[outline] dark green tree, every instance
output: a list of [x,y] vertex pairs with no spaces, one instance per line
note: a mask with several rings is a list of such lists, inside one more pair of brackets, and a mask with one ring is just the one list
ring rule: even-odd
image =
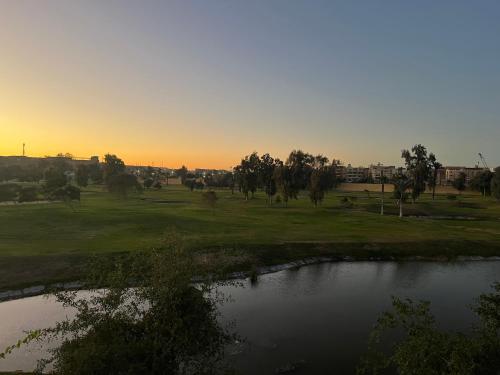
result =
[[405,161],[406,166],[411,182],[411,194],[413,202],[425,191],[427,182],[428,182],[430,174],[430,167],[426,149],[423,145],[419,144],[412,147],[411,151],[407,150],[402,150],[402,157]]
[[289,167],[281,162],[279,162],[275,168],[273,175],[273,179],[277,188],[277,191],[280,195],[286,207],[290,198],[296,197],[295,192],[292,187],[292,180],[290,171]]
[[144,188],[148,189],[153,186],[154,180],[151,178],[150,177],[146,178],[143,182]]
[[429,186],[432,190],[432,198],[434,201],[435,197],[435,193],[439,171],[442,167],[441,163],[437,161],[436,156],[432,153],[430,153],[428,159],[429,164],[430,168],[430,173],[428,183]]
[[[38,339],[51,341],[57,344],[46,359],[39,363],[38,373],[46,373],[51,365],[50,373],[56,375],[72,374],[77,375],[109,374],[160,375],[164,374],[181,375],[193,374],[208,375],[226,373],[223,359],[225,346],[235,337],[219,325],[217,305],[223,301],[214,289],[221,284],[211,282],[206,270],[193,260],[191,253],[184,250],[180,241],[170,238],[162,247],[154,250],[133,252],[121,259],[102,258],[96,259],[90,264],[87,276],[84,280],[84,288],[88,293],[81,294],[71,291],[62,291],[55,294],[57,301],[76,312],[74,319],[68,318],[47,329],[31,332],[21,343]],[[1,358],[16,349],[15,344],[0,354]],[[201,277],[196,286],[192,284],[193,277]]]
[[183,165],[183,166],[175,171],[176,176],[180,178],[181,179],[181,183],[184,184],[188,174],[188,170],[187,167]]
[[89,164],[88,167],[89,177],[93,184],[102,184],[104,178],[103,177],[103,171],[100,163],[95,163]]
[[477,175],[472,178],[470,184],[471,189],[478,191],[484,196],[492,195],[491,194],[491,181],[493,177],[493,173],[489,170],[484,170],[484,171]]
[[68,181],[68,179],[64,168],[61,168],[61,165],[52,165],[45,170],[44,175],[44,187],[45,191],[49,193],[57,189],[66,185]]
[[275,181],[273,177],[275,168],[279,160],[276,160],[268,154],[265,154],[261,156],[259,164],[259,169],[258,173],[260,182],[264,189],[269,202],[267,203],[272,204],[272,200],[277,190]]
[[254,152],[242,159],[240,164],[235,169],[236,174],[238,177],[238,183],[241,190],[245,196],[245,200],[249,200],[249,194],[251,193],[253,198],[258,186],[259,169],[260,161],[258,154]]
[[455,189],[458,190],[459,194],[461,194],[466,188],[466,175],[464,172],[460,172],[458,176],[455,179],[452,184]]
[[426,302],[416,303],[408,299],[404,300],[393,298],[392,304],[393,310],[385,313],[379,318],[374,330],[370,336],[368,352],[362,360],[357,370],[358,375],[387,373],[387,370],[404,375],[485,375],[496,374],[500,368],[500,284],[496,283],[494,287],[494,292],[481,295],[473,309],[480,320],[469,333],[454,332],[439,330],[436,326],[435,318],[430,311],[430,304]]
[[103,175],[105,183],[108,184],[109,179],[120,174],[124,174],[126,169],[124,161],[115,155],[110,154],[106,154],[104,163],[102,168],[103,170]]
[[307,188],[313,168],[314,158],[311,154],[303,152],[302,150],[293,150],[288,157],[285,164],[286,164],[290,172],[291,180],[291,185],[293,192],[290,198],[297,198],[299,191]]
[[141,192],[142,190],[141,186],[138,181],[136,176],[123,172],[108,177],[106,184],[109,192],[114,194],[123,198],[127,197],[128,193],[133,191],[137,192]]
[[500,200],[500,167],[496,167],[494,171],[494,174],[491,180],[491,193],[495,199]]
[[406,200],[407,196],[407,190],[413,186],[412,181],[408,176],[400,172],[393,178],[394,190],[394,195],[397,200],[399,208],[399,217],[403,219],[403,205]]
[[88,185],[89,175],[90,174],[88,165],[83,165],[83,164],[78,166],[76,172],[76,176],[75,176],[77,184],[81,187],[85,187]]

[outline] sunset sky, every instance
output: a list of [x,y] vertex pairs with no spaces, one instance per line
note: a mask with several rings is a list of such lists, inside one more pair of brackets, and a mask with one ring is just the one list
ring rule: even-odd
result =
[[360,166],[372,163],[400,164],[400,150],[422,142],[447,165],[474,165],[481,151],[492,167],[500,164],[500,1],[296,1],[292,0],[240,1],[146,1],[102,0],[96,1],[0,0],[0,155],[20,154],[25,141],[28,155],[38,156],[68,152],[78,156],[116,154],[130,164],[225,168],[236,165],[241,157],[255,150],[284,158],[291,149],[299,148]]

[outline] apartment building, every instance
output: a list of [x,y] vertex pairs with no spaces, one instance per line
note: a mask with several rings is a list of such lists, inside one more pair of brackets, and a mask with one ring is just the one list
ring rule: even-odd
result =
[[375,165],[370,165],[369,170],[369,175],[373,181],[374,182],[379,183],[381,180],[381,176],[384,176],[388,182],[389,181],[392,180],[395,175],[397,174],[397,170],[395,166],[384,166],[383,164],[379,163]]

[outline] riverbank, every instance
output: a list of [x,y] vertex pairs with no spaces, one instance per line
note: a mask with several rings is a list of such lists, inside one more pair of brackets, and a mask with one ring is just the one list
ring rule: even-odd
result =
[[305,193],[285,207],[281,204],[268,205],[262,192],[258,192],[253,200],[245,201],[241,194],[223,190],[217,190],[218,199],[214,209],[203,205],[200,192],[191,192],[181,186],[170,186],[158,191],[146,191],[143,195],[120,199],[115,198],[98,187],[92,187],[82,192],[82,202],[69,208],[66,204],[4,206],[0,210],[0,291],[77,280],[80,276],[84,265],[90,256],[119,256],[125,252],[161,246],[163,239],[172,230],[181,235],[187,248],[203,261],[231,272],[247,271],[255,268],[282,264],[313,257],[351,257],[355,259],[402,259],[406,257],[418,256],[430,259],[453,259],[460,256],[500,256],[500,204],[492,200],[466,194],[453,201],[441,194],[434,202],[427,193],[415,204],[405,204],[405,214],[409,216],[401,220],[397,217],[398,209],[388,193],[385,197],[385,216],[380,216],[380,194],[338,191],[329,193],[320,207],[314,207]]

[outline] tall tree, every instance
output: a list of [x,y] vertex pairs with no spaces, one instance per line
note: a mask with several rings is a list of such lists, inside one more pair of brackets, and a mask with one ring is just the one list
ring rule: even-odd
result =
[[500,166],[496,168],[495,167],[493,178],[492,176],[491,183],[491,192],[494,197],[498,200],[500,200]]
[[259,180],[265,191],[267,198],[269,204],[272,204],[272,199],[275,194],[277,190],[275,181],[273,177],[274,170],[279,160],[276,160],[267,153],[261,156],[259,164]]
[[427,153],[427,149],[423,145],[419,144],[412,147],[411,152],[408,150],[402,150],[402,157],[405,161],[406,167],[411,180],[411,194],[413,202],[426,190],[426,183],[429,179],[430,171],[429,163]]
[[89,169],[87,165],[82,164],[77,167],[76,174],[76,181],[78,185],[82,187],[86,187],[88,185],[89,175]]
[[107,184],[109,180],[112,177],[125,172],[126,169],[123,160],[119,158],[113,154],[105,154],[105,160],[103,166],[103,172],[104,180]]
[[309,190],[309,195],[311,200],[314,204],[316,206],[323,201],[325,192],[325,187],[326,185],[324,180],[326,176],[324,168],[316,168],[312,170],[310,175]]
[[460,194],[465,190],[466,186],[466,175],[464,172],[460,172],[458,176],[455,179],[452,184],[455,189],[458,190],[459,194]]
[[430,153],[428,159],[429,164],[430,168],[430,174],[428,184],[430,188],[431,186],[432,192],[432,198],[434,201],[435,197],[435,193],[437,182],[438,175],[439,171],[442,167],[442,163],[438,162],[434,153]]
[[238,178],[238,182],[241,190],[245,196],[245,200],[248,200],[250,192],[253,196],[257,189],[260,163],[259,155],[254,151],[251,155],[247,155],[243,160],[242,158],[240,165],[235,168]]
[[294,191],[292,187],[292,181],[291,174],[290,170],[288,166],[279,161],[276,166],[274,170],[273,176],[273,180],[274,180],[278,191],[282,198],[285,203],[286,207],[290,198],[293,197]]
[[177,176],[181,178],[181,183],[184,184],[188,174],[188,170],[186,166],[183,165],[183,166],[175,171]]
[[380,179],[381,185],[381,209],[380,214],[383,215],[384,215],[384,207],[385,189],[385,183],[387,183],[388,179],[384,174],[384,170],[382,168],[381,173]]
[[103,181],[103,172],[102,168],[100,164],[96,162],[88,165],[89,176],[92,182],[96,184],[101,184]]
[[483,172],[475,176],[471,179],[470,186],[473,190],[478,191],[484,196],[491,195],[491,181],[493,177],[494,174],[489,170],[484,170]]
[[287,159],[285,164],[288,168],[290,175],[290,190],[290,198],[297,199],[300,190],[306,189],[308,185],[310,178],[311,173],[313,168],[314,158],[311,154],[303,152],[302,150],[293,150]]
[[407,178],[409,177],[401,172],[395,176],[393,180],[394,186],[394,195],[398,201],[399,209],[399,217],[402,218],[403,216],[403,204],[406,199],[407,194],[407,190],[413,186],[411,179]]

